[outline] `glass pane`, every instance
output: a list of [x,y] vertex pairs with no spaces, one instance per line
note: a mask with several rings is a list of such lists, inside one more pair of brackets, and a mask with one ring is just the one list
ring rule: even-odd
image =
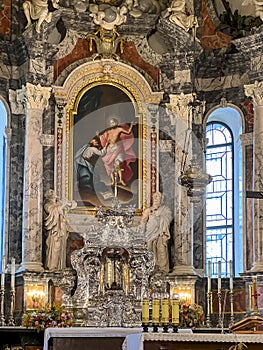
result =
[[232,259],[233,243],[233,152],[232,135],[229,129],[224,125],[220,123],[211,123],[207,125],[207,133],[208,143],[206,157],[206,164],[207,172],[212,175],[213,181],[207,186],[206,203],[206,260],[211,261],[212,269],[212,277],[218,277],[218,261],[221,261],[221,267],[222,277],[229,276],[228,263]]

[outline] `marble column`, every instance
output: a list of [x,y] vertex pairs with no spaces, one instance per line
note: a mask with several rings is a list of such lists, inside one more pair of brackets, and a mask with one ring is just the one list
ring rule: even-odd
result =
[[[190,101],[192,101],[193,96],[191,94],[185,95],[183,93],[179,95],[170,95],[170,104],[166,106],[170,115],[171,124],[176,125],[175,154],[175,172],[176,180],[175,184],[174,205],[175,210],[174,215],[175,226],[174,239],[174,264],[173,275],[196,275],[193,265],[193,224],[192,219],[193,213],[192,205],[188,196],[187,195],[187,189],[181,186],[178,182],[178,178],[181,174],[182,166],[184,162],[183,157],[183,151],[185,148],[185,135],[191,136],[191,125],[188,116],[188,105]],[[189,154],[186,160],[188,165],[191,155],[191,143],[188,148]]]
[[[245,85],[245,92],[246,96],[252,97],[253,101],[254,109],[254,121],[253,144],[253,191],[263,191],[263,180],[262,176],[263,158],[263,82],[256,82],[250,85]],[[263,242],[262,238],[263,234],[263,200],[255,198],[253,201],[254,220],[253,223],[253,265],[251,271],[256,272],[262,272],[263,268]]]
[[42,135],[42,125],[43,111],[48,106],[48,102],[50,95],[51,88],[45,87],[37,86],[27,82],[25,91],[26,113],[25,138],[24,176],[23,211],[22,254],[22,262],[21,269],[32,271],[43,271],[42,260],[42,227],[43,213],[42,209],[43,205],[43,153],[41,141]]

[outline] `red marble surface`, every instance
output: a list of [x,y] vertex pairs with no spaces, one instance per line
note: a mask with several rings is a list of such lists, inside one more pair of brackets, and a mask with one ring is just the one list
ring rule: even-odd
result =
[[159,69],[143,60],[141,56],[139,54],[133,42],[125,42],[124,45],[124,49],[122,55],[120,52],[120,57],[124,60],[125,60],[140,68],[146,72],[150,76],[151,76],[154,81],[158,86],[159,82]]
[[230,46],[232,38],[231,37],[219,31],[216,31],[215,25],[212,22],[208,14],[208,12],[204,0],[202,0],[202,31],[201,44],[203,48],[207,50],[221,48]]
[[253,131],[254,121],[254,114],[253,103],[250,101],[244,101],[246,102],[242,102],[241,104],[245,110],[247,114],[246,116],[247,126],[247,130],[245,130],[245,132],[249,132]]
[[[234,313],[246,313],[246,291],[244,290],[235,290],[234,288],[233,295],[233,309]],[[212,313],[218,314],[219,310],[219,306],[218,297],[217,291],[212,291]],[[225,291],[222,290],[221,301],[222,299],[222,310],[224,309],[225,313],[230,313],[231,309],[230,308],[230,296],[228,292],[226,296],[225,308],[223,307],[223,303],[225,299]]]
[[[80,37],[71,53],[62,58],[58,60],[54,63],[54,82],[65,68],[71,64],[81,59],[89,57],[96,53],[95,45],[92,46],[92,51],[89,50],[89,41]],[[155,83],[158,84],[159,82],[159,69],[150,64],[143,60],[137,51],[134,42],[124,42],[124,52],[122,53],[118,52],[118,55],[125,61],[127,61],[140,68],[144,70],[147,74],[151,76]]]
[[11,0],[3,0],[3,4],[2,5],[3,9],[0,13],[0,34],[2,34],[4,36],[10,36],[11,32]]
[[94,54],[94,46],[92,51],[89,50],[89,44],[88,40],[81,38],[79,38],[73,50],[69,54],[62,58],[54,62],[54,82],[63,70],[71,64],[81,59],[89,57]]

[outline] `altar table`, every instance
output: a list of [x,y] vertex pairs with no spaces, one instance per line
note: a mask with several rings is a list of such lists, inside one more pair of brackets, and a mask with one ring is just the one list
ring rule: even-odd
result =
[[163,333],[160,332],[156,333],[151,332],[147,333],[142,333],[142,328],[119,328],[115,327],[103,328],[81,327],[73,327],[71,328],[49,328],[45,330],[44,341],[44,350],[98,350],[116,350],[120,349],[127,350],[161,350],[159,349],[172,350],[228,350],[230,346],[242,342],[247,346],[247,350],[263,350],[263,334],[234,334],[228,333],[224,334],[220,333]]
[[263,334],[233,334],[229,333],[225,334],[205,333],[194,333],[190,334],[182,333],[154,333],[150,332],[148,333],[132,334],[127,336],[123,345],[123,350],[158,350],[162,349],[169,350],[205,350],[228,350],[230,346],[241,342],[247,345],[247,350],[263,350]]
[[116,350],[122,350],[122,344],[127,336],[128,335],[133,333],[140,334],[141,332],[141,328],[128,328],[110,327],[106,328],[80,327],[73,327],[71,328],[46,328],[44,336],[44,346],[43,350],[80,350],[78,349],[85,350],[112,350],[110,349]]

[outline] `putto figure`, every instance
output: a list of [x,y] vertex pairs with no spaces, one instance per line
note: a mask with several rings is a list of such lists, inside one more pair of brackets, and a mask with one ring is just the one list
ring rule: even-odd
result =
[[[44,20],[48,23],[50,23],[52,15],[52,12],[49,11],[48,5],[48,1],[46,0],[25,0],[23,4],[23,8],[27,21],[26,29],[30,27],[32,23],[31,19],[36,20],[37,20],[36,29],[37,32],[40,33],[40,27]],[[59,7],[59,0],[52,0],[52,5],[55,9]]]

